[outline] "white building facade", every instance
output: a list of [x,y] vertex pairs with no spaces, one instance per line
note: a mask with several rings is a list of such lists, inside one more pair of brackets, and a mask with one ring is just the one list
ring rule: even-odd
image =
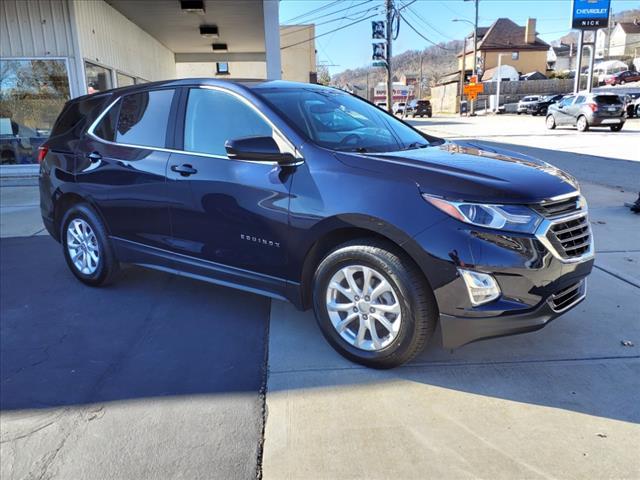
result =
[[2,0],[0,11],[0,169],[34,165],[37,148],[47,138],[54,121],[68,99],[98,91],[145,82],[177,78],[177,63],[221,65],[230,62],[253,62],[262,66],[263,78],[279,79],[281,74],[278,0],[208,0],[184,2],[180,0],[133,1],[121,0]]

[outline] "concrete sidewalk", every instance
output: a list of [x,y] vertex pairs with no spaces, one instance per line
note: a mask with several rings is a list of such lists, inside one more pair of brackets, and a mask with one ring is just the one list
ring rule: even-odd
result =
[[[327,345],[311,312],[301,313],[282,302],[272,302],[265,444],[263,471],[265,479],[406,478],[495,478],[640,478],[640,324],[640,217],[622,206],[629,193],[586,183],[582,188],[589,202],[597,250],[596,268],[589,280],[588,300],[539,332],[475,343],[452,352],[444,351],[436,340],[411,365],[383,372],[362,368],[343,359]],[[633,347],[622,346],[621,341],[632,341]]]

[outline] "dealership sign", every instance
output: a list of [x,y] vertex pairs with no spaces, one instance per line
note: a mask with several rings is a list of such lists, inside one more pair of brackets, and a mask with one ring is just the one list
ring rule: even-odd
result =
[[573,0],[572,15],[572,28],[577,29],[598,29],[608,27],[610,8],[610,0]]

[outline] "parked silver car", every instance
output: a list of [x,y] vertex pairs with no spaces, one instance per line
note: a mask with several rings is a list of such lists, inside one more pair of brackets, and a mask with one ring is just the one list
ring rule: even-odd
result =
[[523,113],[527,113],[529,108],[539,101],[540,101],[542,97],[538,95],[532,96],[527,96],[523,98],[518,102],[517,107],[516,113],[519,115]]
[[581,132],[588,130],[591,126],[607,126],[613,131],[620,131],[625,123],[625,111],[624,104],[619,95],[611,94],[581,92],[575,95],[566,96],[561,102],[549,106],[546,118],[546,125],[549,130],[564,125],[575,126]]

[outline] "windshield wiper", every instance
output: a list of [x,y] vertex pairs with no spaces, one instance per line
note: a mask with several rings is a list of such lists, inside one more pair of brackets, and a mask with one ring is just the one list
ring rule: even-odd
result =
[[412,142],[406,147],[402,150],[406,150],[420,148],[425,148],[429,146],[428,142],[427,144],[426,144],[418,142]]

